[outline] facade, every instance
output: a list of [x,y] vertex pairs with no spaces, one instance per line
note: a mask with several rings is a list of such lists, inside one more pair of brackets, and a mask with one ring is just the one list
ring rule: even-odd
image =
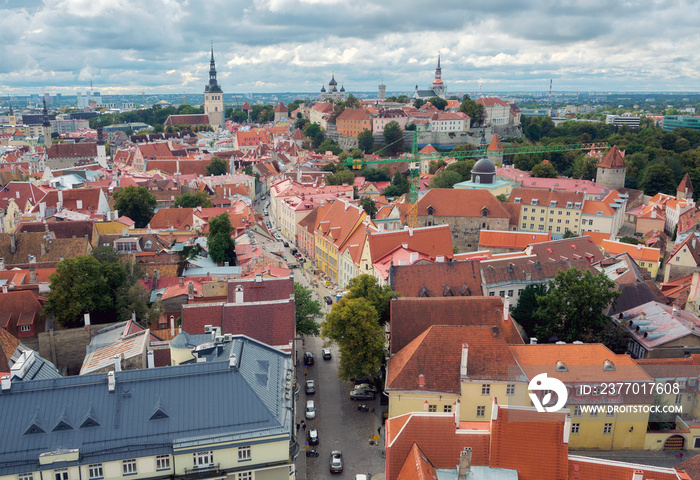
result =
[[337,101],[344,101],[346,97],[345,96],[345,91],[344,86],[341,86],[340,90],[338,90],[337,85],[338,84],[334,77],[334,71],[332,74],[332,78],[329,82],[328,86],[328,90],[326,90],[325,86],[322,86],[320,93],[319,100],[324,101],[324,100]]
[[613,189],[604,199],[599,201],[591,200],[585,200],[583,206],[581,217],[582,230],[616,235],[623,225],[628,196],[627,194],[621,194]]
[[363,130],[372,130],[372,118],[369,112],[363,108],[355,109],[346,108],[336,119],[336,127],[339,134],[346,136],[356,138]]
[[476,103],[484,107],[485,118],[482,123],[494,125],[508,125],[511,117],[510,112],[510,105],[501,99],[496,97],[484,97],[476,100]]
[[606,154],[597,166],[596,183],[600,184],[612,189],[617,189],[624,188],[625,184],[626,170],[626,165],[623,159],[624,153],[619,150],[614,145]]
[[371,123],[371,129],[375,134],[379,133],[383,133],[385,126],[392,121],[396,121],[403,131],[408,123],[408,117],[404,111],[399,109],[381,109],[378,114],[372,116]]
[[584,193],[572,193],[564,191],[528,188],[513,188],[508,201],[522,205],[519,222],[519,230],[530,232],[551,232],[553,238],[561,238],[567,230],[577,235],[580,233],[584,198]]
[[285,105],[281,102],[279,102],[279,104],[275,107],[274,112],[274,122],[276,123],[285,120],[289,118],[289,111]]
[[457,113],[443,112],[438,111],[432,114],[429,119],[431,132],[436,133],[454,133],[463,132],[469,129],[469,118],[463,115]]
[[364,210],[344,200],[338,200],[333,203],[319,223],[315,235],[315,246],[316,262],[319,269],[329,277],[332,282],[338,283],[339,257],[352,233],[358,228],[366,228],[365,221],[368,216]]
[[445,224],[450,225],[453,238],[453,245],[458,247],[462,251],[474,251],[478,244],[480,230],[508,230],[510,215],[500,202],[490,192],[483,190],[441,189],[431,189],[421,197],[415,206],[418,226],[427,226]]
[[204,93],[204,114],[208,116],[209,120],[209,125],[213,128],[223,128],[224,124],[224,115],[223,92],[217,81],[215,63],[212,45],[211,54],[209,76],[209,83],[206,85]]
[[[294,470],[290,446],[296,446],[293,434],[292,399],[289,394],[287,377],[294,371],[290,355],[243,337],[236,337],[229,342],[229,355],[226,361],[95,374],[33,381],[18,385],[15,379],[3,377],[1,398],[4,406],[14,413],[1,419],[2,426],[0,479],[52,479],[61,480],[96,479],[119,479],[129,476],[138,479],[161,479],[167,477],[187,479],[210,479],[226,477],[237,480],[264,479],[288,480]],[[224,397],[229,408],[221,408]],[[269,366],[260,370],[261,363]]]
[[669,132],[674,130],[677,128],[687,128],[696,130],[700,130],[700,117],[682,116],[677,116],[664,116],[662,124],[663,130]]
[[640,118],[642,118],[638,116],[624,115],[606,115],[605,123],[610,124],[616,126],[627,126],[631,128],[639,128],[640,124]]
[[700,271],[700,241],[695,233],[696,232],[692,232],[680,243],[674,247],[665,265],[664,278],[664,282],[668,282],[694,273]]
[[445,99],[447,98],[447,88],[441,78],[440,56],[439,55],[433,83],[427,90],[419,90],[417,84],[412,98],[417,99],[427,100],[434,97],[437,97]]

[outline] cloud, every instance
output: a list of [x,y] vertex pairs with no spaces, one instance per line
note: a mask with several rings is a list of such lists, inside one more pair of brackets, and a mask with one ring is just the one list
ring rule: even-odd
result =
[[333,72],[349,92],[375,91],[379,81],[387,84],[388,91],[411,91],[417,83],[422,89],[432,82],[436,58],[441,53],[443,78],[450,92],[489,90],[546,90],[551,77],[559,90],[697,90],[700,5],[692,0],[656,1],[551,0],[509,1],[446,0],[433,6],[414,0],[355,1],[337,0],[155,0],[146,5],[135,0],[27,0],[18,7],[6,0],[0,18],[0,90],[5,94],[24,94],[39,91],[70,93],[85,89],[90,80],[102,93],[144,90],[148,92],[200,93],[207,82],[209,46],[213,41],[220,83],[225,92],[318,91]]

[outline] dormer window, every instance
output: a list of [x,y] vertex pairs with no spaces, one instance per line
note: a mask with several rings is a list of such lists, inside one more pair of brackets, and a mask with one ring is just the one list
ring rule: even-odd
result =
[[431,216],[434,215],[434,208],[431,206],[430,205],[427,209],[427,215]]
[[566,207],[567,208],[572,208],[573,204],[572,202],[567,202]]
[[567,366],[565,365],[563,361],[560,360],[556,362],[556,371],[559,372],[567,372],[568,370]]
[[489,212],[487,208],[485,206],[481,211],[481,216],[484,217],[488,217]]
[[521,197],[517,197],[514,199],[514,203],[521,203]]
[[538,199],[532,199],[531,204],[532,205],[537,205],[538,203]]

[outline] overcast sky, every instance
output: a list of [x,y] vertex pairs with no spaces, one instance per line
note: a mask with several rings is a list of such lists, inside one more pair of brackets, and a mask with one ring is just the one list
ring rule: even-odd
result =
[[90,82],[102,93],[201,93],[208,80],[210,45],[213,41],[219,83],[225,93],[274,92],[316,92],[331,79],[331,71],[347,91],[376,91],[378,83],[386,83],[388,91],[412,91],[417,83],[423,89],[432,83],[438,52],[442,59],[442,76],[449,93],[486,91],[547,91],[552,78],[554,91],[698,91],[700,84],[700,2],[693,0],[444,0],[440,2],[377,0],[0,0],[0,96],[47,92],[69,94],[88,89]]

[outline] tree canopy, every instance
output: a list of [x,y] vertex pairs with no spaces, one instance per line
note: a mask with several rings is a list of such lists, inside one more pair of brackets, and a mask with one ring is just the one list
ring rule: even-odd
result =
[[218,157],[212,156],[210,162],[206,167],[207,175],[210,176],[216,176],[225,175],[228,170],[228,163],[224,160]]
[[208,194],[204,191],[198,191],[194,193],[185,193],[179,196],[175,199],[174,206],[176,208],[194,208],[200,206],[204,208],[209,208],[214,206]]
[[379,316],[373,305],[366,298],[350,298],[346,296],[336,303],[321,325],[321,335],[337,344],[341,352],[338,373],[338,378],[347,380],[366,376],[376,377],[380,369],[385,353],[385,341],[382,329],[378,320]]
[[377,208],[374,199],[370,196],[365,196],[360,199],[359,204],[372,219],[374,219],[377,212]]
[[537,337],[545,341],[554,337],[561,341],[570,342],[578,340],[587,341],[595,341],[599,334],[610,320],[602,311],[622,294],[614,289],[615,282],[606,277],[604,273],[593,274],[589,270],[584,273],[574,267],[564,271],[559,271],[556,277],[548,283],[547,293],[543,295],[536,295],[538,307],[534,315],[538,323],[535,329]]
[[403,151],[403,132],[397,121],[392,121],[387,123],[384,129],[383,134],[387,146],[386,149],[393,157],[394,156]]
[[296,321],[296,327],[297,333],[305,335],[319,335],[320,329],[316,319],[321,316],[321,305],[318,300],[312,300],[312,291],[298,282],[294,282],[294,293]]
[[467,95],[465,95],[463,100],[460,106],[459,111],[466,114],[471,118],[471,126],[479,126],[485,118],[485,113],[483,105],[478,104]]
[[429,186],[431,188],[451,188],[457,183],[462,182],[462,176],[458,173],[454,171],[447,170],[443,170],[435,175],[431,180]]
[[113,196],[114,202],[114,209],[119,211],[121,215],[127,216],[135,222],[136,228],[144,228],[153,216],[157,203],[156,196],[149,192],[146,187],[130,185],[115,191]]
[[376,277],[368,274],[363,274],[351,279],[348,283],[347,288],[349,292],[345,296],[345,298],[365,298],[370,302],[377,312],[379,316],[379,322],[382,326],[390,321],[390,302],[395,293],[391,289],[388,285],[382,286],[378,285]]
[[225,212],[209,220],[209,233],[207,239],[207,246],[209,254],[212,260],[218,263],[229,262],[230,265],[235,265],[235,243],[232,237],[233,228],[232,228],[228,214]]
[[391,184],[381,193],[385,196],[390,197],[398,197],[408,192],[409,190],[409,183],[407,179],[397,170],[394,175],[392,179]]
[[437,97],[433,97],[428,100],[431,104],[439,110],[444,110],[447,105],[448,101],[444,99],[436,96]]
[[549,163],[542,162],[536,165],[532,169],[532,173],[533,177],[548,178],[558,178],[558,173],[555,167]]
[[365,153],[370,153],[374,146],[374,136],[372,131],[366,129],[359,133],[357,138],[358,144],[358,148]]

